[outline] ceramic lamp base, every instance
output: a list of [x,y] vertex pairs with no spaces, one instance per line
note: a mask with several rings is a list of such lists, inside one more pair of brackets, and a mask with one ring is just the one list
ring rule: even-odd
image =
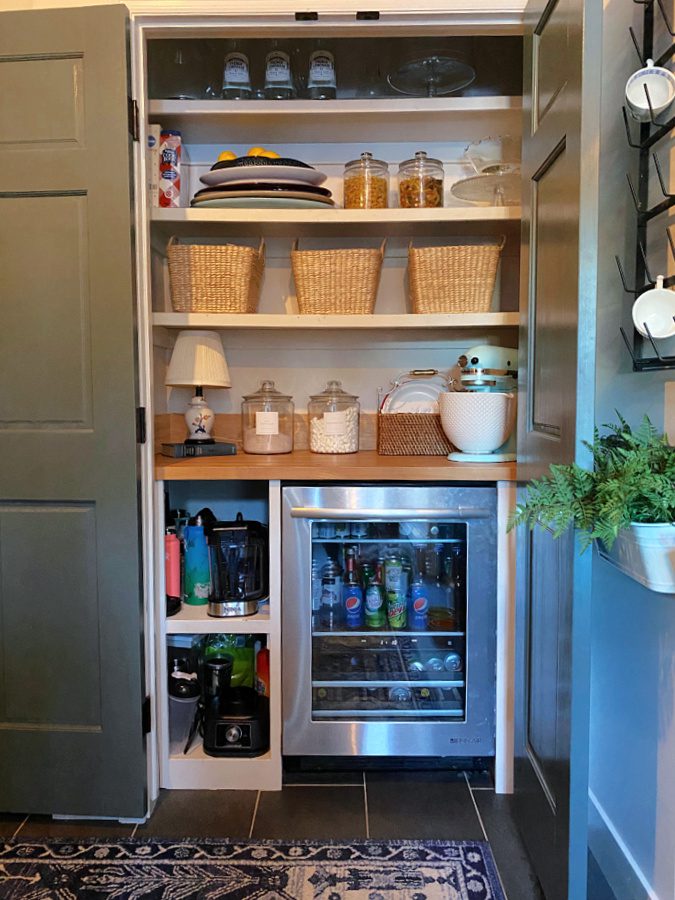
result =
[[203,396],[197,394],[192,398],[185,414],[185,419],[188,429],[188,437],[184,443],[195,444],[213,443],[214,439],[210,436],[214,422],[214,414],[207,404]]
[[447,458],[452,461],[459,462],[486,463],[512,462],[516,460],[516,455],[513,453],[500,453],[496,452],[488,453],[475,453],[451,452]]

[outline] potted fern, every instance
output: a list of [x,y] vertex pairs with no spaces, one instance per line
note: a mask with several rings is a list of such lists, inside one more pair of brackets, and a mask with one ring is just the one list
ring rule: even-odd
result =
[[576,464],[551,466],[549,475],[531,482],[523,504],[518,505],[508,527],[525,524],[532,528],[539,524],[549,526],[558,538],[571,524],[580,531],[582,551],[596,541],[601,554],[627,574],[654,591],[675,593],[675,450],[645,416],[636,431],[619,415],[619,425],[603,426],[608,431],[602,436],[596,428],[593,444],[588,446],[593,458],[593,471],[587,471]]

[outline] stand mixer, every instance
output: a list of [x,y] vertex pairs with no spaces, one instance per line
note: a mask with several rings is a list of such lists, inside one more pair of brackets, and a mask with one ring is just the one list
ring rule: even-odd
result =
[[513,429],[515,425],[517,377],[517,350],[489,345],[476,345],[461,356],[450,374],[451,390],[439,396],[441,422],[446,435],[457,450],[450,453],[448,459],[458,462],[506,462],[515,460],[515,435]]

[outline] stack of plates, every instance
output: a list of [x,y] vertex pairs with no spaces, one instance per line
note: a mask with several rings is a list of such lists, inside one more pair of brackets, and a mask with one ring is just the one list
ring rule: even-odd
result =
[[300,161],[288,158],[240,157],[234,160],[218,162],[200,180],[208,187],[197,192],[191,202],[192,207],[231,208],[235,207],[258,208],[330,208],[335,206],[328,189],[320,186],[326,179],[325,174]]

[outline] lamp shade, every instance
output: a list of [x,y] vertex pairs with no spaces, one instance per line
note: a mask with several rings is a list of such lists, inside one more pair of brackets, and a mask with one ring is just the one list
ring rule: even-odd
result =
[[178,334],[169,365],[165,383],[169,386],[231,387],[231,381],[220,337],[216,331],[184,330]]

